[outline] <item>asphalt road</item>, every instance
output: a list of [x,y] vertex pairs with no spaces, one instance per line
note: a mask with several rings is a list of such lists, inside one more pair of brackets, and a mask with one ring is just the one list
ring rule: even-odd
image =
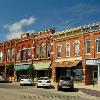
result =
[[12,83],[0,83],[0,100],[97,100],[97,99],[86,96],[78,92],[64,91],[57,91],[54,89],[53,89],[37,88],[33,86],[20,86],[18,83],[17,85]]

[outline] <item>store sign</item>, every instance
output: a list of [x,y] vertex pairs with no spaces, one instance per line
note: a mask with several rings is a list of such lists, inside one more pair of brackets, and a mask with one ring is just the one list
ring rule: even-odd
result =
[[85,64],[88,65],[97,65],[97,60],[93,60],[89,59],[90,60],[86,60]]

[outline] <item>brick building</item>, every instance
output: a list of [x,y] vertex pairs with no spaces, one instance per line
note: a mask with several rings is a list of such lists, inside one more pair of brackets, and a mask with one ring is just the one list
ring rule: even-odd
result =
[[26,33],[20,36],[22,37],[18,39],[14,39],[0,43],[0,75],[6,75],[6,69],[7,65],[13,62],[14,62],[15,70],[15,74],[14,72],[12,76],[16,75],[17,80],[19,79],[20,75],[25,75],[27,74],[27,70],[30,66],[32,63],[35,68],[37,72],[37,77],[42,76],[49,76],[49,69],[52,59],[52,37],[55,32],[55,30],[53,29],[50,29],[46,30],[44,32],[40,32],[29,35],[31,34],[27,33]]
[[96,84],[100,82],[100,23],[95,23],[97,24],[93,24],[85,26],[75,28],[71,29],[61,32],[56,33],[53,38],[53,62],[51,66],[52,68],[52,78],[54,82],[57,81],[60,76],[67,75],[68,77],[68,75],[73,77],[74,81],[83,83],[88,84],[92,84],[94,80]]
[[36,71],[36,77],[44,76],[48,76],[51,80],[52,82],[56,82],[59,78],[59,77],[64,75],[69,76],[67,75],[72,76],[75,82],[79,82],[87,84],[92,84],[94,80],[96,84],[100,82],[100,23],[96,23],[94,24],[88,25],[71,29],[61,32],[56,32],[56,34],[54,29],[50,29],[43,31],[45,32],[40,32],[32,34],[26,33],[20,36],[22,37],[18,39],[14,39],[0,43],[0,75],[6,75],[6,66],[11,63],[14,62],[15,68],[15,73],[16,74],[12,73],[17,76],[17,80],[18,79],[20,75],[25,75],[27,74],[27,70],[31,64],[35,67]]

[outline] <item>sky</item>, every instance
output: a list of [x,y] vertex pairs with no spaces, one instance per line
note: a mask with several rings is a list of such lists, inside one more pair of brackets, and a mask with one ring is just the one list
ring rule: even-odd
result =
[[18,38],[23,34],[27,32],[32,33],[43,31],[50,28],[55,28],[56,32],[60,31],[64,31],[71,28],[78,27],[83,25],[87,25],[93,23],[100,22],[100,0],[0,0],[0,42],[6,41],[14,38]]

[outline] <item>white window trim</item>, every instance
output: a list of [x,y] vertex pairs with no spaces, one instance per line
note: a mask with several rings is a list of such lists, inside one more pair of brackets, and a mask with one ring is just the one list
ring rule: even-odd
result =
[[57,51],[58,47],[61,47],[61,54],[62,52],[62,45],[57,44],[59,45],[56,46],[57,54],[57,58],[61,58],[62,57],[58,57],[58,49]]
[[[79,56],[80,50],[80,41],[76,40],[74,43],[74,54],[75,56]],[[75,52],[75,44],[78,43],[79,48],[78,46],[79,49],[76,55]]]
[[99,39],[100,37],[98,37],[97,36],[95,43],[97,47],[96,48],[96,53],[100,53],[98,50],[98,47],[97,43],[98,39],[100,42],[100,39]]
[[[66,43],[66,47],[65,45],[66,49],[66,57],[71,57],[70,56],[70,43]],[[67,45],[69,45],[69,56],[67,54]]]
[[[92,41],[89,39],[86,39],[85,41],[86,47],[85,51],[86,49],[86,54],[91,54],[87,52],[87,41],[91,41],[90,42]],[[91,47],[89,48],[91,49]],[[89,51],[91,52],[91,50]]]

